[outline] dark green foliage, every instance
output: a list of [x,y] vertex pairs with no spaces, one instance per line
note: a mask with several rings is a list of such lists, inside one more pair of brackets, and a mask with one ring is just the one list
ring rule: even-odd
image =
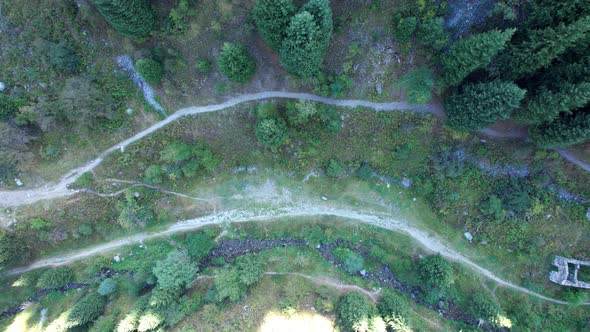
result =
[[280,50],[280,62],[290,73],[305,78],[310,77],[318,73],[323,62],[326,51],[323,47],[324,42],[321,38],[320,26],[318,27],[313,16],[308,11],[304,11],[293,17],[286,31],[286,35]]
[[400,79],[396,84],[397,87],[406,89],[407,101],[412,104],[424,104],[429,102],[432,97],[432,91],[434,87],[433,70],[426,67],[420,67],[409,72],[402,77]]
[[279,116],[276,104],[272,103],[262,103],[257,105],[256,112],[256,116],[258,120],[260,120],[270,118],[276,118]]
[[166,259],[157,262],[153,269],[153,273],[156,277],[160,287],[165,289],[170,288],[181,289],[193,280],[198,270],[197,266],[190,259],[186,254],[176,250],[169,253]]
[[231,81],[239,83],[245,83],[249,81],[254,77],[256,70],[256,62],[244,46],[232,43],[224,43],[217,60],[220,71]]
[[342,176],[346,171],[346,169],[345,165],[340,162],[336,160],[330,160],[327,165],[326,170],[326,174],[331,177],[337,178]]
[[470,73],[479,68],[486,67],[497,53],[504,48],[505,44],[509,41],[516,30],[514,29],[508,29],[503,31],[495,30],[473,35],[460,40],[453,44],[448,52],[444,54],[441,60],[443,72],[442,82],[444,86],[455,86],[460,84]]
[[189,26],[188,23],[189,17],[194,16],[196,13],[194,9],[190,8],[189,0],[179,0],[178,5],[170,10],[168,17],[168,21],[167,32],[174,34],[181,34],[187,30]]
[[144,181],[148,184],[152,185],[156,185],[162,183],[162,177],[165,173],[165,172],[161,167],[160,165],[150,165],[144,172]]
[[128,190],[125,195],[125,202],[119,202],[118,207],[121,212],[117,220],[118,224],[125,229],[130,229],[134,227],[142,227],[153,222],[155,218],[154,214],[151,208],[147,206],[134,196],[134,192],[132,190]]
[[541,147],[546,148],[564,147],[583,142],[590,139],[590,112],[587,108],[576,112],[570,115],[563,115],[551,123],[541,125],[529,128],[529,137],[535,144]]
[[373,311],[374,310],[366,298],[357,292],[350,292],[342,297],[337,303],[336,312],[336,317],[338,325],[342,326],[345,330],[356,331],[360,329],[364,325],[368,325],[369,318]]
[[198,261],[207,256],[211,249],[212,249],[217,245],[210,236],[203,232],[197,232],[195,233],[191,233],[187,235],[186,240],[187,249],[188,253],[193,260]]
[[506,216],[506,212],[502,209],[502,200],[495,195],[491,195],[488,199],[482,202],[480,206],[480,212],[484,215],[489,216],[495,221],[500,222],[504,220]]
[[417,17],[405,17],[397,16],[394,21],[393,34],[396,39],[398,43],[404,44],[405,43],[409,43],[412,39],[416,30],[418,22]]
[[102,295],[103,296],[107,296],[113,294],[117,289],[117,285],[116,281],[111,278],[107,278],[101,282],[97,290],[98,294]]
[[524,98],[526,91],[520,88],[513,83],[497,80],[494,81],[476,84],[470,84],[464,87],[462,92],[452,94],[445,99],[445,111],[448,117],[447,124],[454,129],[462,131],[467,131],[483,129],[493,124],[497,121],[509,118],[514,109],[518,108],[521,100]]
[[556,28],[550,27],[542,29],[529,31],[525,40],[507,47],[505,51],[501,55],[499,59],[500,68],[504,77],[512,79],[516,79],[542,68],[548,67],[555,58],[562,54],[569,48],[573,46],[590,32],[590,15],[567,25],[561,23]]
[[152,291],[149,300],[149,305],[154,308],[160,309],[164,309],[168,307],[174,303],[182,294],[184,290],[182,287],[164,287],[157,285]]
[[60,43],[50,45],[48,54],[50,63],[57,69],[65,72],[72,73],[77,71],[81,61],[80,57],[76,53],[75,48],[71,45],[63,41]]
[[310,0],[303,6],[302,10],[310,13],[313,17],[317,27],[318,27],[319,43],[323,54],[325,55],[330,44],[330,40],[332,35],[333,29],[333,22],[332,13],[329,0]]
[[236,268],[239,274],[239,280],[242,284],[246,286],[250,286],[254,284],[259,281],[263,274],[264,270],[264,265],[262,260],[260,256],[251,254],[247,254],[236,258],[235,263]]
[[188,160],[191,156],[191,146],[186,143],[177,141],[169,144],[160,152],[160,159],[165,162],[171,163],[175,163]]
[[473,297],[469,307],[473,315],[477,318],[483,319],[488,322],[493,324],[497,321],[498,315],[503,314],[502,310],[499,304],[492,299],[490,294],[477,293]]
[[334,256],[340,260],[345,270],[346,270],[350,273],[356,273],[364,268],[364,259],[358,254],[354,252],[347,248],[339,248],[334,248],[333,252]]
[[303,100],[299,100],[296,102],[287,102],[286,109],[286,115],[289,125],[295,127],[304,125],[308,123],[314,115],[318,112],[318,108],[316,103],[309,101]]
[[444,28],[444,19],[440,17],[429,17],[423,19],[418,26],[416,33],[416,40],[417,44],[422,46],[429,47],[436,49],[440,49],[446,45],[449,38]]
[[268,46],[272,49],[277,50],[281,47],[284,36],[291,17],[295,14],[296,9],[291,0],[257,0],[254,7],[253,12],[254,19],[259,33]]
[[97,82],[90,77],[78,76],[66,80],[65,85],[59,97],[58,111],[61,116],[71,123],[83,127],[90,127],[98,123],[101,118],[110,118],[113,102],[112,96],[103,92]]
[[462,175],[464,171],[464,159],[456,155],[450,151],[446,151],[432,158],[433,164],[433,168],[437,179],[454,178]]
[[7,264],[11,262],[17,257],[17,253],[19,252],[18,247],[18,243],[13,235],[3,230],[0,230],[0,270],[2,270]]
[[163,71],[162,65],[158,62],[154,60],[150,59],[140,59],[136,62],[135,66],[137,70],[140,74],[148,83],[153,84],[158,84],[162,81]]
[[420,259],[417,266],[420,279],[424,282],[426,287],[430,288],[434,288],[442,290],[449,288],[455,282],[455,276],[451,264],[439,254],[424,257]]
[[208,73],[212,71],[212,64],[210,61],[206,60],[198,60],[196,64],[196,68],[199,73],[203,73],[204,74]]
[[134,39],[142,39],[148,36],[154,25],[155,19],[154,13],[150,6],[149,1],[145,0],[92,0],[101,14],[109,24],[119,32],[128,37]]
[[562,85],[558,91],[554,91],[543,89],[534,96],[526,101],[522,108],[516,111],[513,115],[513,119],[525,124],[539,124],[553,121],[561,113],[571,113],[571,111],[584,106],[590,102],[590,83],[585,83],[573,84],[566,83]]
[[390,289],[386,288],[381,292],[377,306],[380,315],[384,320],[386,322],[405,317],[407,314],[407,310],[403,301],[397,293]]
[[287,137],[287,127],[285,121],[281,118],[267,118],[258,121],[256,125],[256,136],[259,142],[264,145],[271,148],[277,148],[283,144]]
[[583,304],[587,302],[589,297],[587,291],[580,289],[568,289],[564,292],[563,296],[564,300],[572,304],[573,305],[579,305]]
[[509,178],[499,182],[496,192],[498,196],[502,201],[502,206],[506,211],[523,212],[529,209],[532,203],[532,198],[533,188],[530,182],[523,179],[515,179]]
[[373,175],[373,170],[367,162],[362,162],[359,168],[355,171],[355,175],[359,178],[363,180],[367,180],[371,178]]
[[569,23],[581,17],[590,15],[590,1],[586,0],[571,0],[563,1],[541,0],[531,1],[531,8],[527,23],[528,27],[536,27],[553,26],[559,24],[560,22]]
[[54,289],[59,288],[73,281],[74,277],[73,273],[71,269],[67,267],[58,267],[45,271],[39,278],[36,285],[38,289]]
[[84,236],[90,236],[93,232],[94,231],[91,225],[85,224],[81,224],[78,228],[78,233]]
[[15,100],[15,99],[5,94],[1,93],[0,94],[0,120],[4,120],[18,111],[18,104]]
[[67,320],[67,324],[70,328],[78,326],[83,326],[93,321],[97,318],[103,313],[106,302],[106,298],[102,296],[95,292],[90,292],[80,300],[76,303],[68,315]]

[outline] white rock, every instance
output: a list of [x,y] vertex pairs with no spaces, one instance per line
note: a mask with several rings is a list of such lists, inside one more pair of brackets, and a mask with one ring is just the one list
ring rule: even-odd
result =
[[126,112],[128,115],[132,115],[134,113],[133,109],[129,108],[126,110]]
[[23,186],[23,184],[21,180],[17,178],[14,179],[14,180],[17,186]]
[[327,201],[329,199],[325,196],[321,196],[321,198],[323,201]]
[[114,261],[116,262],[120,262],[121,260],[120,256],[119,255],[115,255],[117,256],[114,256]]
[[121,147],[120,145],[120,152],[123,153],[124,153],[125,149],[126,148],[122,145]]
[[464,235],[465,238],[471,243],[473,239],[473,237],[471,233],[469,232],[465,232]]
[[362,276],[366,276],[367,273],[366,270],[362,269],[364,270],[359,271],[360,275]]
[[417,199],[415,198],[411,199],[415,202]]
[[587,210],[586,215],[586,217],[589,221],[590,219],[590,206]]
[[140,193],[136,191],[135,191],[133,195],[134,195],[135,198],[138,198],[140,195]]
[[0,92],[4,91],[6,87],[5,83],[4,82],[0,82]]

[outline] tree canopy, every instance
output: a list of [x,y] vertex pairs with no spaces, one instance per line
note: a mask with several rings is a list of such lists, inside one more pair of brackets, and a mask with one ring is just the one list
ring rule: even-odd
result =
[[256,70],[256,64],[255,60],[246,49],[244,46],[238,44],[225,42],[222,48],[217,59],[218,64],[221,72],[231,81],[239,83],[245,83],[251,80],[255,74]]
[[292,17],[295,13],[296,9],[291,0],[257,0],[254,7],[253,14],[258,31],[265,42],[269,47],[275,50],[279,50],[285,35],[287,27]]
[[150,5],[148,0],[92,0],[101,14],[110,25],[122,34],[133,39],[142,39],[148,36],[154,25],[155,21],[155,15]]

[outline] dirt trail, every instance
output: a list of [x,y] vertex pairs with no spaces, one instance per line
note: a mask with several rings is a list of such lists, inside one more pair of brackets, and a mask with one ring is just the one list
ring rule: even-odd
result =
[[439,253],[451,260],[467,265],[480,274],[494,281],[500,285],[511,288],[516,291],[536,297],[557,304],[568,304],[567,302],[547,297],[497,277],[494,273],[480,266],[461,254],[446,246],[442,241],[427,233],[408,224],[408,222],[398,220],[382,214],[371,214],[328,206],[304,205],[268,211],[248,212],[234,210],[213,214],[207,216],[179,222],[160,232],[148,234],[142,233],[116,240],[91,248],[67,255],[40,260],[29,265],[7,271],[7,275],[14,275],[40,268],[64,265],[88,257],[147,240],[199,228],[208,225],[257,221],[269,221],[274,219],[299,217],[335,216],[377,226],[383,228],[404,233],[412,238],[421,245],[428,250]]

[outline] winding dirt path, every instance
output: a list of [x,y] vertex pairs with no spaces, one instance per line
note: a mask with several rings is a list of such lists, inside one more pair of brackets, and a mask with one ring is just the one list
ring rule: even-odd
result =
[[255,221],[268,221],[276,219],[327,216],[334,216],[352,220],[403,233],[411,237],[422,246],[430,251],[439,253],[449,259],[467,265],[480,274],[502,286],[510,288],[518,292],[526,294],[557,304],[570,304],[567,302],[550,298],[500,278],[490,271],[480,266],[463,255],[451,249],[433,235],[412,226],[407,222],[398,220],[383,214],[370,214],[357,211],[336,208],[325,205],[304,204],[297,206],[267,211],[248,212],[235,210],[217,213],[202,217],[179,222],[172,225],[166,230],[155,233],[141,233],[86,249],[67,255],[40,260],[25,267],[17,268],[7,271],[7,275],[14,275],[40,268],[65,265],[90,256],[108,252],[121,247],[138,243],[142,241],[196,229],[208,225],[214,225]]
[[183,117],[203,113],[219,111],[244,103],[275,98],[288,99],[299,99],[313,101],[346,108],[364,107],[379,111],[410,111],[418,113],[429,113],[441,115],[442,111],[435,105],[414,105],[403,102],[380,103],[362,100],[344,100],[328,98],[306,93],[298,93],[279,91],[269,91],[238,96],[220,104],[201,106],[195,106],[179,110],[165,119],[156,123],[142,131],[102,152],[97,158],[78,168],[72,170],[62,177],[58,183],[36,188],[11,191],[0,191],[0,207],[12,207],[30,204],[43,200],[53,199],[73,194],[79,191],[67,189],[68,185],[73,183],[84,173],[93,170],[109,155],[115,151],[119,150],[123,151],[129,145],[151,134],[173,122]]

